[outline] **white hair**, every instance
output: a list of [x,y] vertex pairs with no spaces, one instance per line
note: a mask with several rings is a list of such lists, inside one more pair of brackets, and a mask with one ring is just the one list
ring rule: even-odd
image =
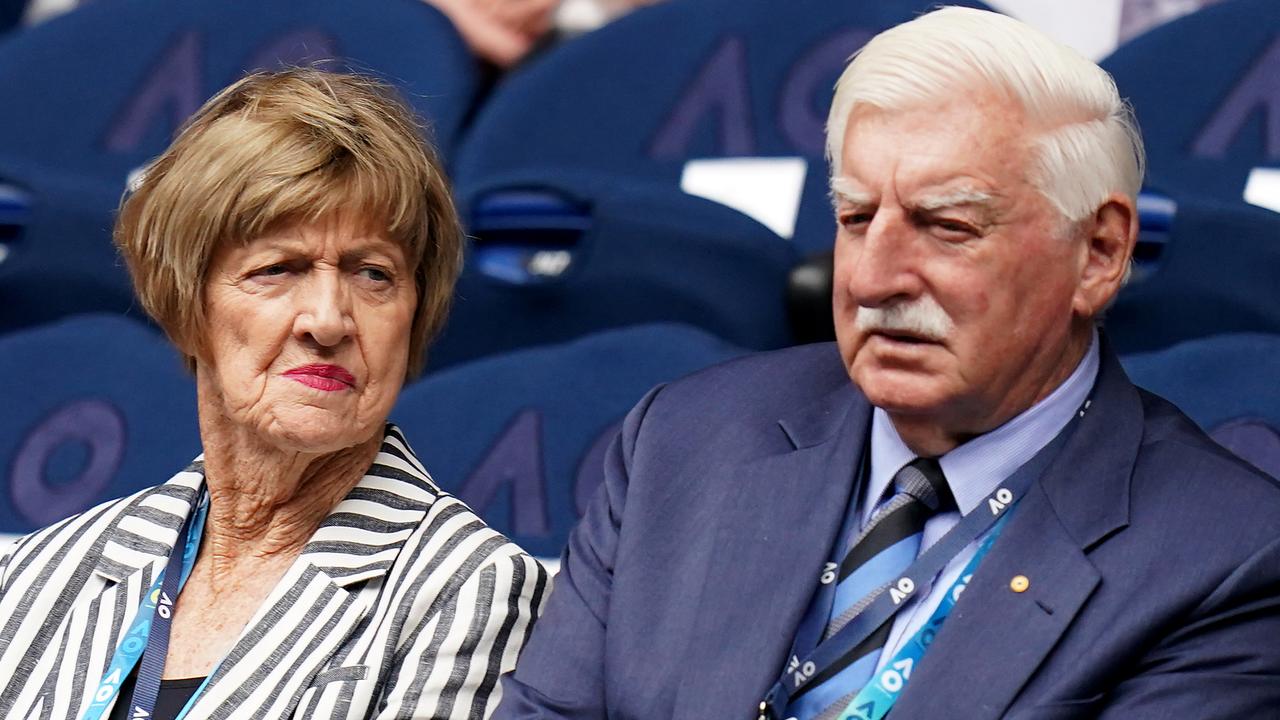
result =
[[904,331],[935,341],[944,341],[954,332],[954,323],[952,319],[931,294],[924,294],[914,298],[880,307],[858,306],[855,318],[855,328],[864,331]]
[[997,13],[962,7],[945,7],[880,33],[859,50],[838,80],[827,126],[827,151],[833,179],[839,177],[847,122],[856,107],[864,104],[885,111],[906,110],[972,90],[991,89],[1006,95],[1021,106],[1032,128],[1037,128],[1029,179],[1069,222],[1079,222],[1098,210],[1110,193],[1119,192],[1136,199],[1143,177],[1145,161],[1142,140],[1130,107],[1121,99],[1112,78],[1096,64],[1024,23]]

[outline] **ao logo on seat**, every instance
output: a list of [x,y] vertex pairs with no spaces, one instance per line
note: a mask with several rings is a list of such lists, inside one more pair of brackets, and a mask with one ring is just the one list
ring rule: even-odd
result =
[[[750,87],[747,59],[747,41],[741,37],[732,35],[723,38],[683,92],[649,145],[648,155],[655,160],[682,160],[688,157],[690,145],[705,119],[714,120],[714,131],[720,152],[728,156],[752,156],[760,153],[759,135],[754,122],[752,94],[762,89]],[[833,34],[805,50],[794,62],[777,88],[773,104],[775,129],[790,151],[812,157],[821,157],[824,152],[824,133],[831,88],[850,55],[874,35],[872,31],[859,28],[847,28]],[[766,154],[776,154],[779,149],[766,149]]]
[[591,496],[603,480],[603,463],[606,450],[620,427],[620,422],[613,423],[602,429],[579,458],[571,483],[548,482],[543,454],[543,415],[538,409],[526,408],[515,416],[492,444],[458,489],[456,494],[482,516],[498,498],[502,488],[509,488],[511,505],[509,533],[523,538],[546,538],[554,533],[548,510],[550,503],[571,506],[575,517],[582,516]]
[[[206,98],[207,77],[206,60],[207,33],[199,30],[189,30],[178,34],[151,67],[137,91],[132,93],[105,134],[103,144],[108,151],[115,153],[129,153],[139,149],[151,128],[168,113],[166,127],[173,130],[197,110]],[[303,65],[323,59],[339,57],[336,40],[326,32],[312,28],[301,28],[279,35],[264,43],[247,57],[242,68],[249,70],[282,66]]]
[[[123,458],[127,438],[124,417],[111,403],[98,399],[86,399],[64,405],[31,429],[19,447],[11,467],[9,489],[13,504],[22,517],[37,527],[46,525],[86,509],[101,495],[115,475]],[[66,482],[54,484],[49,481],[48,472],[51,458],[69,445],[81,445],[87,449],[87,459],[76,477]]]

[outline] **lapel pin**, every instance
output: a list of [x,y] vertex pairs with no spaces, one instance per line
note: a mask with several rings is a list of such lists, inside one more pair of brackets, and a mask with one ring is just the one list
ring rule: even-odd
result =
[[1029,587],[1030,583],[1028,578],[1024,575],[1017,575],[1012,578],[1010,582],[1010,589],[1016,593],[1021,593],[1026,591]]

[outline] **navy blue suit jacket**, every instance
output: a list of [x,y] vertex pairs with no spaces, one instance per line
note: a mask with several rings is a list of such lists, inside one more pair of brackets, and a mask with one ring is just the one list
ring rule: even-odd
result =
[[[750,718],[779,673],[843,516],[866,439],[871,407],[849,380],[833,345],[812,345],[733,361],[651,392],[630,414],[606,461],[606,482],[570,539],[553,595],[504,691],[498,718]],[[1092,407],[1065,449],[1025,497],[913,676],[890,718],[1220,718],[1277,717],[1280,706],[1280,485],[1212,442],[1172,405],[1133,386],[1105,347]],[[1030,578],[1029,590],[1013,593],[1009,581],[1018,574]]]

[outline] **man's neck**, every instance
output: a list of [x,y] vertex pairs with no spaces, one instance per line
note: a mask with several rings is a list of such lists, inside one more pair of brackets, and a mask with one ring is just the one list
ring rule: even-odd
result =
[[1074,330],[1068,342],[1046,365],[1050,368],[1038,381],[1024,385],[1019,399],[1009,398],[993,409],[985,412],[979,409],[962,407],[946,415],[888,413],[895,429],[907,446],[919,457],[939,457],[974,438],[991,431],[1031,408],[1048,397],[1067,380],[1080,365],[1095,340],[1096,331],[1090,322]]

